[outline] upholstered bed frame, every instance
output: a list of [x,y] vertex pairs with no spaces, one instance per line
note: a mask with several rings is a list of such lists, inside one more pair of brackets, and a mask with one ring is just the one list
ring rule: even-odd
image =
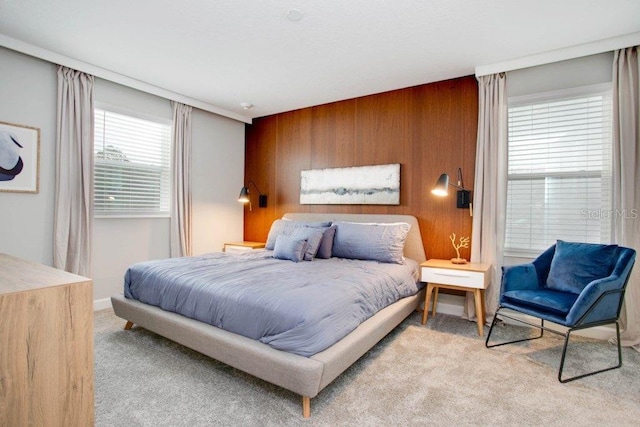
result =
[[[304,357],[274,349],[265,344],[162,309],[125,298],[122,294],[114,295],[111,300],[116,315],[127,320],[125,329],[130,329],[135,324],[245,372],[294,392],[302,396],[303,417],[310,417],[310,400],[350,366],[407,317],[413,311],[417,309],[424,298],[424,290],[413,296],[405,298],[382,310],[361,324],[356,329],[332,346],[310,357]],[[291,213],[284,216],[292,220],[315,221],[339,220],[357,222],[408,222],[411,226],[404,248],[405,256],[422,263],[425,259],[425,253],[416,217],[403,215],[317,214]]]

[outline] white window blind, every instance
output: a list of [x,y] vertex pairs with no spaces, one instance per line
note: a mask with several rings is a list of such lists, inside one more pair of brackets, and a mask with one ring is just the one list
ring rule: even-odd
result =
[[95,214],[99,216],[169,216],[171,124],[153,121],[96,108],[95,113],[95,138],[94,143],[95,169],[94,188]]
[[610,237],[611,211],[611,101],[610,88],[599,85],[571,90],[509,99],[508,120],[508,187],[505,250],[510,255],[534,255],[551,246],[557,239],[593,243],[608,242]]

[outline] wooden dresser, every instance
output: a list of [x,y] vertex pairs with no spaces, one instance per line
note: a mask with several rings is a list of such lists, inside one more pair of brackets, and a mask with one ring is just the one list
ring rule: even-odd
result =
[[93,426],[94,420],[93,341],[93,283],[89,279],[39,264],[22,260],[5,254],[0,254],[0,426]]

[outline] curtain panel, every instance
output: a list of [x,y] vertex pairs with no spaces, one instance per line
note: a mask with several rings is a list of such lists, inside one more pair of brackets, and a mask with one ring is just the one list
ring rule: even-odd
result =
[[93,149],[94,129],[94,77],[90,75],[62,66],[58,66],[56,162],[56,174],[54,220],[54,267],[87,277],[92,277],[93,194],[93,179],[94,157]]
[[192,256],[192,206],[191,183],[191,117],[192,107],[172,101],[173,115],[172,140],[172,190],[170,238],[170,257]]
[[[491,281],[485,292],[485,323],[490,324],[497,310],[504,250],[507,186],[507,108],[506,77],[505,73],[478,77],[479,85],[479,108],[473,205],[473,221],[471,251],[471,262],[491,264]],[[475,320],[476,316],[473,296],[468,293],[465,305],[465,316],[470,320]]]
[[[640,252],[640,172],[640,97],[638,46],[614,51],[614,57],[612,86],[613,90],[613,214],[612,233],[614,242]],[[621,337],[622,345],[631,346],[640,352],[640,263],[636,259],[636,264],[631,274],[627,287],[621,319],[623,330]]]

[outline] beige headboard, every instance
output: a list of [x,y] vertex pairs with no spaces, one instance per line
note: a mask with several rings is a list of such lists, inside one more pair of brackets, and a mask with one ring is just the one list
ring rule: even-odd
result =
[[409,223],[411,227],[406,240],[404,250],[405,257],[410,258],[421,263],[425,261],[426,257],[418,222],[414,216],[408,215],[365,214],[318,213],[286,213],[283,217],[291,220],[310,221],[342,221],[372,223],[385,223],[404,222]]

